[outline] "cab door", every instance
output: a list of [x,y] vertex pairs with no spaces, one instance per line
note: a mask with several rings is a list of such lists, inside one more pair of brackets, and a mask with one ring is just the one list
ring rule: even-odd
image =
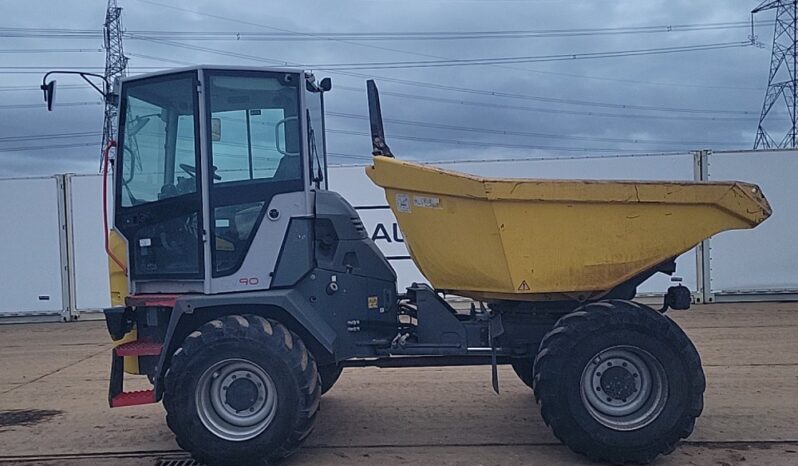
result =
[[[195,290],[201,291],[204,274],[202,237],[203,225],[200,182],[196,167],[200,167],[197,88],[198,76],[195,70],[132,80],[123,84],[120,108],[119,145],[117,151],[115,171],[115,226],[128,242],[130,276],[136,292],[146,292],[146,282],[195,279],[200,283]],[[189,286],[182,290],[193,290]]]
[[[267,287],[270,274],[282,243],[287,223],[292,215],[306,214],[307,173],[303,155],[300,85],[303,81],[301,73],[216,70],[206,70],[204,77],[209,135],[209,208],[210,249],[213,278],[230,277],[225,280],[214,280],[213,292]],[[270,207],[276,198],[290,207]],[[248,259],[250,252],[260,257]],[[258,243],[252,247],[257,235]]]

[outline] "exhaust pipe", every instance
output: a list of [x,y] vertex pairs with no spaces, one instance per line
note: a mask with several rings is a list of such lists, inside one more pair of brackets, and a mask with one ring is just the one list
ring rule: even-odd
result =
[[367,80],[367,91],[369,111],[370,129],[373,149],[372,154],[376,156],[394,157],[385,141],[384,130],[378,91],[374,80]]

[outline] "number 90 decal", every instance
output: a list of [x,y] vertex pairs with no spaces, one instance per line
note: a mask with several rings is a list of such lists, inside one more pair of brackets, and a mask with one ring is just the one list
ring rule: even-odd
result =
[[250,278],[240,278],[239,281],[240,284],[246,286],[254,286],[259,284],[259,279],[256,277],[252,277]]

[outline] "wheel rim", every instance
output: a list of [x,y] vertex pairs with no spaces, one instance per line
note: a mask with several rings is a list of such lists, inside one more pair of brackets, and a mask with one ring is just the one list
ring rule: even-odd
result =
[[628,431],[642,428],[656,419],[662,412],[668,397],[668,384],[667,375],[661,363],[650,353],[636,346],[616,346],[604,350],[594,355],[584,369],[581,378],[581,390],[582,400],[589,413],[596,421],[609,428],[620,431]]
[[256,437],[268,427],[274,418],[277,407],[277,391],[274,381],[261,367],[249,361],[240,359],[227,359],[216,363],[207,369],[200,378],[196,389],[197,411],[202,424],[217,437],[231,441],[244,441]]

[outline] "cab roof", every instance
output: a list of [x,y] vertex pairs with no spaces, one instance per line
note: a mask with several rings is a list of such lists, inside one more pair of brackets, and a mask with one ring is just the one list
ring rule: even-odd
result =
[[194,66],[174,68],[170,68],[159,71],[149,73],[139,74],[122,78],[121,82],[125,82],[134,81],[147,78],[191,71],[212,70],[239,71],[257,71],[300,74],[304,74],[305,70],[297,68],[278,67],[246,66],[214,65],[198,65]]

